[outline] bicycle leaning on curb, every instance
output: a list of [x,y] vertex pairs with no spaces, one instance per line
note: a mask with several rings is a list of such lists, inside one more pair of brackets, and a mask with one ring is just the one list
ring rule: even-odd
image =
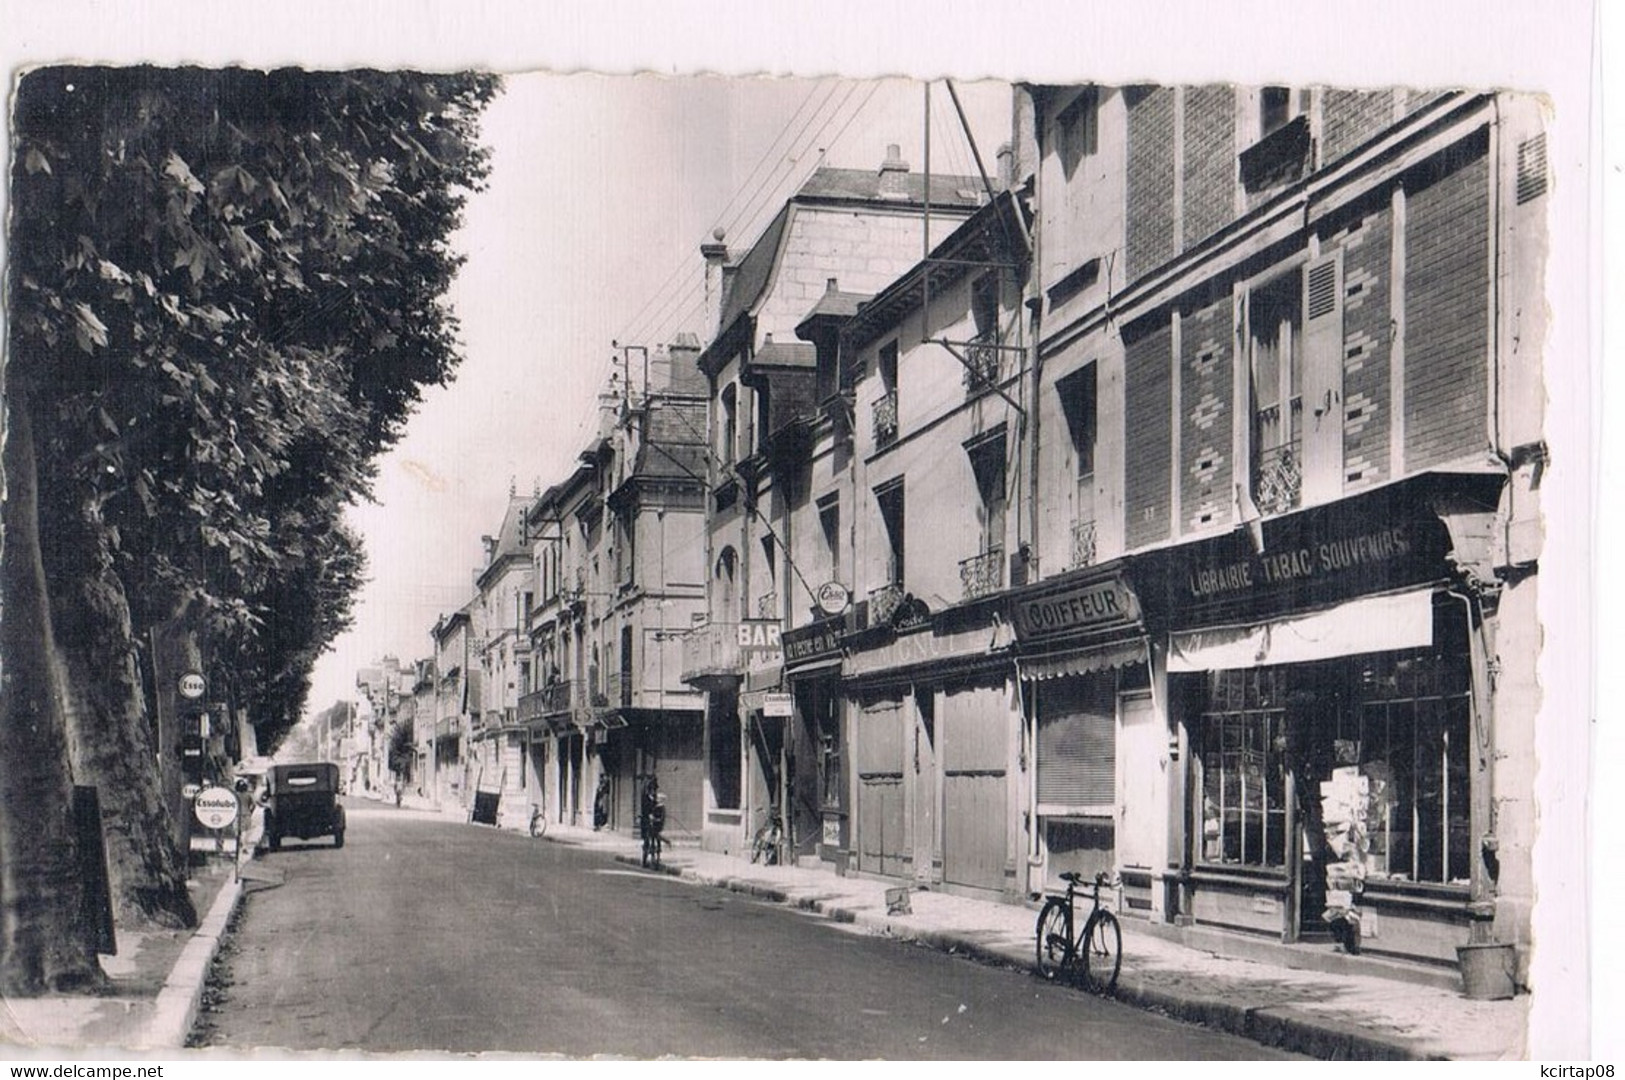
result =
[[1099,872],[1086,893],[1093,906],[1079,929],[1076,919],[1075,896],[1082,891],[1083,875],[1067,871],[1059,876],[1068,885],[1064,895],[1050,895],[1040,912],[1036,927],[1037,969],[1045,979],[1065,978],[1078,981],[1099,992],[1110,992],[1115,986],[1121,966],[1121,931],[1115,915],[1101,905],[1101,890],[1112,882],[1109,874]]

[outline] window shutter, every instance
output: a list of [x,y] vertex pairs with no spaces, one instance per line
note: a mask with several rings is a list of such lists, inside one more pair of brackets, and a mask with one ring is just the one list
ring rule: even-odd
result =
[[1543,133],[1517,144],[1517,159],[1516,202],[1520,205],[1539,197],[1547,191],[1548,181],[1546,150],[1546,137]]
[[1072,807],[1107,807],[1115,804],[1116,722],[1113,677],[1092,677],[1041,682],[1037,756],[1037,788],[1039,804]]
[[1343,433],[1343,322],[1341,250],[1311,261],[1304,270],[1304,315],[1302,389],[1303,461],[1302,501],[1308,506],[1338,497],[1342,491]]

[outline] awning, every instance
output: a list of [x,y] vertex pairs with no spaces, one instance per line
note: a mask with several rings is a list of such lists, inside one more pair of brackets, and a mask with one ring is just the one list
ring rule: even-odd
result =
[[1322,660],[1343,656],[1432,646],[1432,588],[1350,601],[1329,609],[1248,626],[1172,633],[1167,667],[1170,672],[1229,670]]
[[1085,649],[1028,657],[1018,657],[1017,662],[1021,678],[1028,680],[1041,680],[1082,675],[1146,662],[1147,654],[1144,639],[1133,639]]

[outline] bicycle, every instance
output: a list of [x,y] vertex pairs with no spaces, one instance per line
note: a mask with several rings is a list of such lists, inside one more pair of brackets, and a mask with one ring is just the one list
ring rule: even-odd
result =
[[542,808],[539,804],[532,804],[528,828],[529,834],[532,838],[540,838],[544,836],[547,828],[547,820]]
[[1074,871],[1059,875],[1068,884],[1064,896],[1050,895],[1041,909],[1036,926],[1037,971],[1048,980],[1060,976],[1081,981],[1098,992],[1109,993],[1115,986],[1121,966],[1121,930],[1115,915],[1100,904],[1100,892],[1112,879],[1106,872],[1098,872],[1088,893],[1093,905],[1080,931],[1075,933],[1075,898],[1084,879]]
[[754,864],[759,862],[764,865],[778,865],[783,862],[783,830],[780,816],[776,810],[770,813],[768,820],[755,834],[753,841],[750,861]]

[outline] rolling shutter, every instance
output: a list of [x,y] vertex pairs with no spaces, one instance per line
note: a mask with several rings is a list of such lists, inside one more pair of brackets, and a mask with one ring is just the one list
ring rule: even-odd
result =
[[1116,721],[1115,712],[1115,673],[1110,672],[1079,678],[1043,682],[1038,701],[1037,791],[1040,807],[1081,809],[1092,807],[1103,811],[1115,804]]

